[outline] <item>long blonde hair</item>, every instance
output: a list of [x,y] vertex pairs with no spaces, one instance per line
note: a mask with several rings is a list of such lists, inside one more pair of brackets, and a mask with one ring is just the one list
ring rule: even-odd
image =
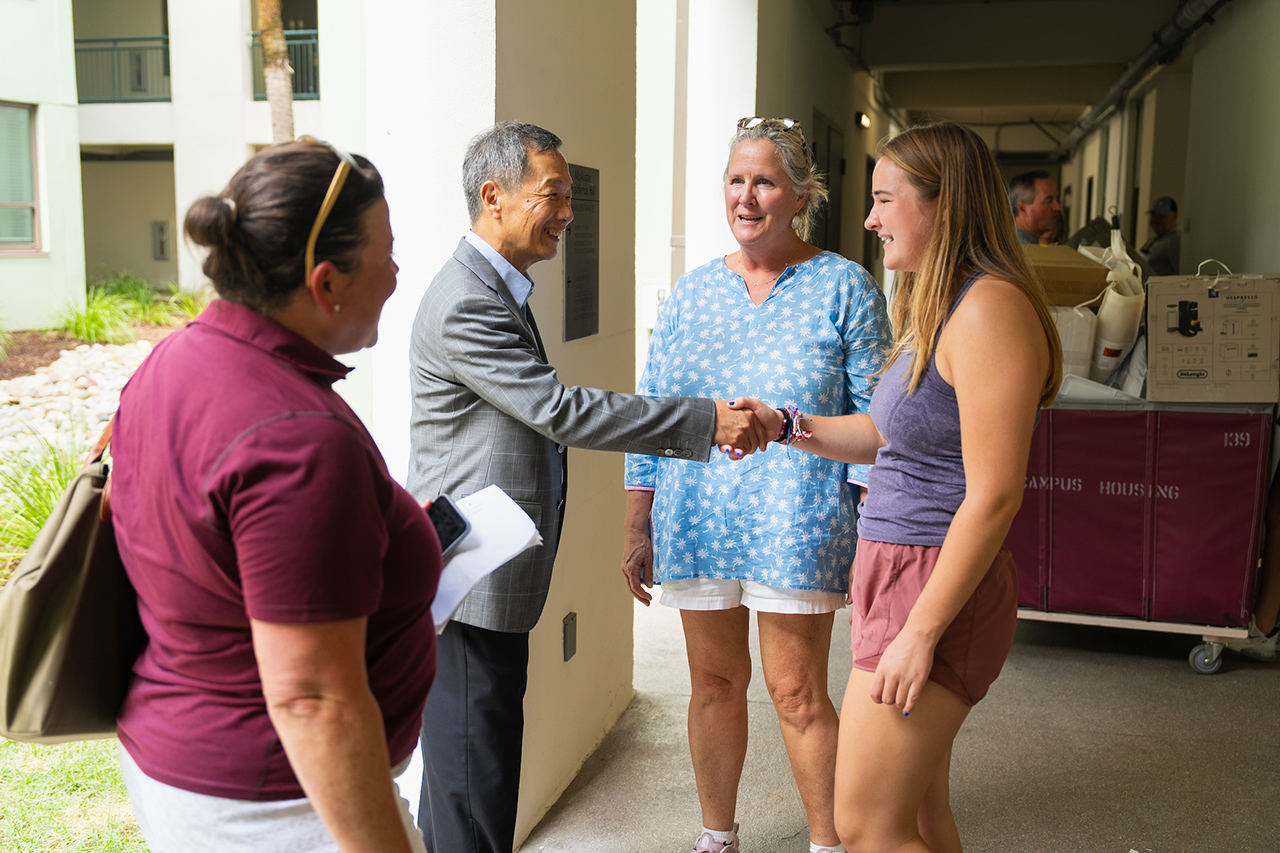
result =
[[901,274],[891,313],[896,343],[888,361],[910,352],[909,392],[918,387],[934,353],[937,337],[963,284],[977,273],[1005,280],[1022,290],[1039,317],[1049,344],[1051,364],[1041,393],[1041,405],[1051,404],[1061,380],[1061,344],[1043,292],[1015,237],[1014,226],[1000,172],[990,149],[973,130],[952,122],[939,122],[915,126],[879,144],[876,159],[885,159],[902,169],[924,202],[937,200],[937,219],[919,270]]

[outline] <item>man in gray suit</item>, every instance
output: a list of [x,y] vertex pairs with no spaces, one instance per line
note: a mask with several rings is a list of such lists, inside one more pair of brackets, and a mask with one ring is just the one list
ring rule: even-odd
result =
[[768,441],[757,422],[717,401],[687,398],[654,399],[562,384],[548,361],[527,301],[534,287],[526,272],[534,263],[554,257],[571,216],[571,179],[558,136],[532,125],[506,121],[474,138],[465,155],[463,183],[472,225],[423,298],[414,324],[411,348],[412,421],[409,490],[420,500],[447,494],[460,498],[497,483],[535,520],[544,543],[499,568],[473,590],[439,638],[437,676],[424,712],[423,739],[424,774],[418,818],[428,850],[437,853],[510,853],[513,847],[523,730],[523,698],[527,682],[528,634],[539,618],[546,598],[564,516],[567,446],[704,460],[716,445],[752,451]]

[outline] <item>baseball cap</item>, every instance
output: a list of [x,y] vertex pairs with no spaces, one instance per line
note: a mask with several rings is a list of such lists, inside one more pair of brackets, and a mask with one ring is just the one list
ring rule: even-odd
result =
[[1175,213],[1179,210],[1176,201],[1169,196],[1163,196],[1156,200],[1148,211],[1149,214],[1166,215],[1170,213]]

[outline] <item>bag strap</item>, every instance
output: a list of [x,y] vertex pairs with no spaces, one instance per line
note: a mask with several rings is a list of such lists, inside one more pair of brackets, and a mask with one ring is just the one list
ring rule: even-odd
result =
[[[91,450],[83,466],[82,471],[92,465],[101,461],[110,443],[116,415],[114,412],[111,418]],[[99,511],[100,520],[104,523],[111,523],[112,515],[110,504],[111,486],[110,471],[107,476],[103,488]]]
[[101,460],[110,444],[115,418],[114,412],[111,418],[90,451],[82,468],[97,463]]

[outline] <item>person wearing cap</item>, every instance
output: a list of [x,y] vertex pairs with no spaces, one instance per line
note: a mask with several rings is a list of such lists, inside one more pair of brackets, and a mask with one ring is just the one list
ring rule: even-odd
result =
[[1179,269],[1180,249],[1180,233],[1178,227],[1178,209],[1176,201],[1170,197],[1164,196],[1157,199],[1148,211],[1150,227],[1153,233],[1140,250],[1141,254],[1157,275],[1176,275]]
[[1009,182],[1007,195],[1013,217],[1019,243],[1033,245],[1053,243],[1060,235],[1061,208],[1058,196],[1058,185],[1045,170],[1033,170],[1014,176]]

